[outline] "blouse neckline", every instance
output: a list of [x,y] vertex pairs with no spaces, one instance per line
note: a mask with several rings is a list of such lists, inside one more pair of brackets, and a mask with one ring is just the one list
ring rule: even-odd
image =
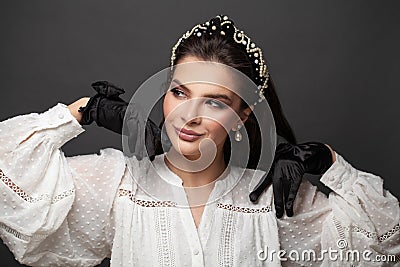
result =
[[[217,201],[219,198],[228,193],[234,188],[239,181],[241,177],[244,170],[236,166],[228,166],[223,175],[219,177],[211,183],[215,183],[208,202],[213,201]],[[156,170],[159,174],[160,178],[164,180],[164,181],[182,189],[184,189],[182,179],[175,173],[169,168],[165,162],[165,154],[161,154],[156,156],[153,162]]]

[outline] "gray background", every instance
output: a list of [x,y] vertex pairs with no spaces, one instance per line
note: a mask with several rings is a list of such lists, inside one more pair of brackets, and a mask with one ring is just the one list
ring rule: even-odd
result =
[[[0,70],[0,120],[21,114],[44,111],[59,102],[69,104],[81,97],[95,94],[89,85],[95,80],[109,80],[125,88],[127,92],[122,98],[129,100],[136,88],[151,75],[169,65],[171,48],[182,34],[193,26],[221,13],[226,14],[234,20],[237,27],[245,31],[263,50],[285,112],[300,142],[319,141],[328,143],[356,168],[379,175],[385,179],[385,187],[399,198],[400,194],[398,171],[399,145],[396,137],[400,136],[400,126],[398,118],[400,43],[399,29],[400,21],[398,1],[248,1],[112,1],[13,1],[0,2],[0,25],[1,31]],[[67,155],[95,153],[107,147],[121,148],[120,136],[91,124],[85,132],[62,148]],[[1,266],[19,266],[5,247],[1,246]]]

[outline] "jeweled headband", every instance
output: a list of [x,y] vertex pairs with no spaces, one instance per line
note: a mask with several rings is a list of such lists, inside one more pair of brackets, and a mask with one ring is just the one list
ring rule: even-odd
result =
[[[264,92],[268,85],[269,73],[262,54],[262,50],[251,41],[249,37],[245,35],[243,31],[239,30],[234,26],[234,22],[225,15],[217,15],[216,17],[204,23],[194,26],[191,30],[186,32],[182,36],[172,48],[171,65],[171,69],[173,69],[176,57],[176,51],[180,44],[194,34],[198,37],[200,37],[204,34],[220,34],[228,38],[232,38],[237,43],[242,45],[251,61],[258,74],[254,81],[258,88],[256,92],[259,96],[258,103],[265,99]],[[257,101],[253,104],[256,105]]]

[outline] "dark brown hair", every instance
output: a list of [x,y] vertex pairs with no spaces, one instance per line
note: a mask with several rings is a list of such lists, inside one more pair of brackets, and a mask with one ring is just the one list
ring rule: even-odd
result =
[[[186,56],[193,56],[201,59],[205,61],[212,61],[224,64],[234,68],[245,74],[254,81],[256,73],[252,64],[246,52],[243,47],[232,39],[222,35],[217,34],[209,35],[203,34],[201,37],[193,35],[183,41],[177,48],[175,52],[175,63]],[[271,76],[268,82],[268,86],[264,93],[266,99],[271,109],[275,122],[277,133],[291,143],[295,144],[297,143],[295,135],[284,114],[273,83]],[[248,168],[256,168],[260,157],[261,141],[261,135],[259,126],[253,112],[244,124],[250,141],[250,153],[247,165]],[[230,158],[230,141],[228,137],[224,146],[224,153],[225,161],[228,162]],[[242,107],[247,108],[246,102],[242,100]]]

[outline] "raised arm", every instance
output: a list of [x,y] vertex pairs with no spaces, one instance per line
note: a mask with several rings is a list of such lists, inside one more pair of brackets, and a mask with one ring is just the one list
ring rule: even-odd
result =
[[[281,243],[281,248],[288,252],[294,249],[301,254],[307,250],[316,252],[316,261],[323,262],[328,266],[392,266],[400,260],[400,212],[399,201],[387,190],[383,188],[383,179],[377,175],[356,169],[334,150],[335,160],[331,167],[322,175],[320,181],[332,190],[328,198],[307,181],[303,182],[300,187],[298,199],[295,203],[293,217],[283,217],[278,220],[279,232]],[[302,259],[302,263],[307,265],[310,261]]]
[[83,97],[74,102],[67,106],[72,116],[81,124],[82,117],[82,113],[80,112],[79,111],[80,107],[85,107],[90,99],[89,97]]
[[[380,176],[360,170],[355,168],[335,151],[336,161],[321,178],[321,182],[333,190],[329,196],[329,202],[332,209],[332,214],[329,226],[331,234],[336,232],[341,240],[345,240],[348,249],[357,249],[363,251],[368,250],[372,251],[371,258],[375,260],[374,255],[396,255],[396,259],[390,258],[389,263],[391,265],[400,260],[400,208],[398,199],[383,187],[383,180]],[[329,246],[337,245],[334,241],[327,236],[325,241]],[[382,266],[383,262],[379,262],[367,263],[376,266]]]
[[[156,151],[161,145],[161,131],[157,125],[143,114],[137,103],[128,103],[119,97],[125,90],[107,81],[98,81],[91,84],[93,88],[97,93],[89,99],[88,103],[79,107],[79,112],[76,116],[82,125],[88,125],[95,121],[97,125],[105,128],[122,135],[127,138],[129,150],[123,151],[129,156],[134,156],[139,159],[148,155],[152,161],[157,153],[163,153],[160,151]],[[72,113],[74,114],[79,103],[72,107]],[[169,146],[169,142],[165,142],[164,147]],[[143,131],[145,134],[145,138],[142,138]],[[123,127],[125,121],[127,127]],[[147,153],[144,152],[146,148]]]
[[98,264],[104,258],[109,256],[113,234],[111,217],[112,203],[125,168],[123,153],[114,149],[106,149],[101,151],[100,155],[86,155],[67,158],[61,150],[62,145],[85,131],[65,104],[59,103],[43,113],[34,113],[13,117],[0,123],[0,193],[0,236],[19,262],[29,265],[38,266],[68,265],[91,266]]

